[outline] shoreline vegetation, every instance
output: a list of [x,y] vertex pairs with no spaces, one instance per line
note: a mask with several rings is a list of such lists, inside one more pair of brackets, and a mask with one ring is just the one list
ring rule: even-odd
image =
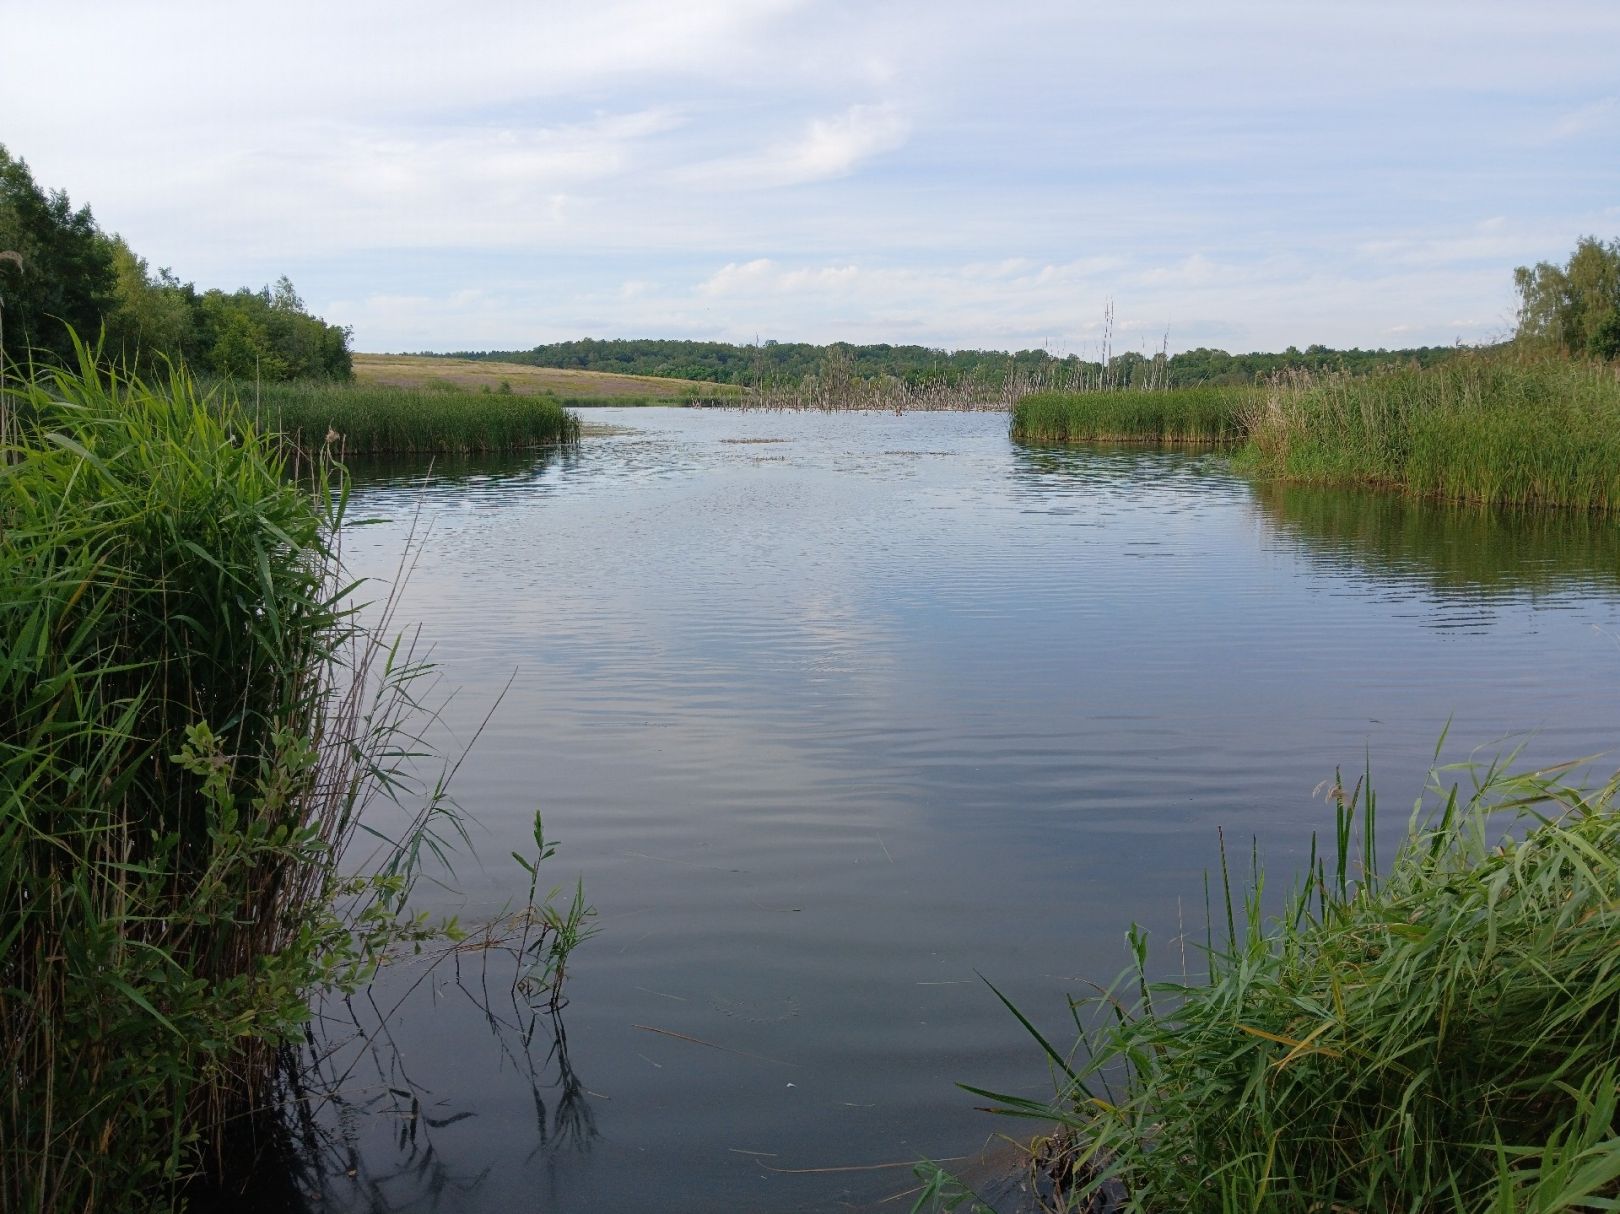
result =
[[1455,502],[1494,506],[1563,507],[1610,513],[1620,510],[1620,242],[1585,237],[1562,266],[1544,262],[1513,271],[1520,302],[1513,341],[1494,348],[1460,349],[1437,361],[1410,360],[1369,371],[1285,369],[1252,386],[1210,386],[1195,392],[1050,392],[1026,396],[1012,407],[1012,436],[1034,442],[1108,441],[1197,441],[1235,446],[1235,466],[1260,478],[1313,485],[1380,486]]
[[[312,994],[361,990],[392,953],[458,939],[460,930],[411,910],[410,893],[423,856],[442,856],[467,834],[445,786],[451,767],[421,745],[429,664],[389,631],[393,598],[376,625],[362,625],[339,550],[348,480],[326,453],[307,459],[179,372],[160,385],[104,370],[80,344],[77,370],[43,372],[0,393],[0,687],[0,1061],[0,1209],[172,1209],[199,1185],[229,1196],[251,1181],[253,1161],[287,1127],[275,1115],[276,1092],[308,1030]],[[531,880],[529,906],[505,921],[521,955],[523,998],[558,1003],[568,950],[589,932],[583,898],[556,908]],[[394,834],[361,817],[375,797],[393,801]],[[536,820],[534,861],[520,860],[532,876],[553,851]]]
[[1312,485],[1387,487],[1444,500],[1482,505],[1575,508],[1610,513],[1620,510],[1620,366],[1543,354],[1462,352],[1433,367],[1390,370],[1367,376],[1295,374],[1256,388],[1211,388],[1162,392],[1050,393],[1027,396],[1012,409],[1011,432],[1016,439],[1037,442],[1119,441],[1196,442],[1231,447],[1236,468],[1263,479]]
[[1181,443],[1219,445],[1244,441],[1246,417],[1264,396],[1260,390],[1247,387],[1200,387],[1153,390],[1077,391],[1049,390],[1024,395],[1012,407],[1011,430],[1014,439],[1043,443],[1116,442]]
[[459,388],[411,389],[364,384],[296,382],[258,385],[222,385],[216,394],[223,400],[237,399],[240,412],[266,433],[274,434],[301,451],[316,452],[327,449],[342,457],[408,454],[435,455],[487,454],[576,442],[580,435],[580,419],[551,396],[496,392],[470,392]]
[[[1069,1000],[1077,1046],[1063,1053],[1008,1003],[1052,1065],[1059,1089],[1049,1102],[966,1087],[1001,1113],[1058,1126],[1037,1153],[1042,1185],[1058,1210],[1230,1214],[1240,1211],[1414,1210],[1485,1214],[1615,1209],[1620,1200],[1620,978],[1613,947],[1620,924],[1620,775],[1595,788],[1565,781],[1571,766],[1515,775],[1505,766],[1439,768],[1386,872],[1379,867],[1377,804],[1365,777],[1349,789],[1336,779],[1326,795],[1336,817],[1332,846],[1312,855],[1302,880],[1272,915],[1257,854],[1246,888],[1234,889],[1223,843],[1217,892],[1199,946],[1185,951],[1181,978],[1161,982],[1150,965],[1145,934],[1133,926],[1128,937],[1134,961],[1124,977],[1098,998]],[[937,1167],[924,1165],[925,1190],[914,1209],[982,1210],[971,1192]]]

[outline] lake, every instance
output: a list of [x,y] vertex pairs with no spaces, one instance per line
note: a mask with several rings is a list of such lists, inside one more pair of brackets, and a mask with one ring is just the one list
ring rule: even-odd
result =
[[1449,722],[1444,760],[1488,759],[1521,744],[1527,761],[1576,759],[1614,746],[1620,649],[1620,528],[1583,517],[1480,513],[1375,494],[1254,485],[1205,452],[1020,446],[1000,414],[765,414],[712,410],[599,409],[586,422],[621,428],[558,454],[357,469],[352,515],[386,519],[346,537],[353,572],[388,581],[409,541],[418,557],[401,606],[442,663],[447,733],[465,742],[507,689],[454,782],[477,851],[418,902],[477,926],[522,898],[534,810],[561,845],[545,884],[582,882],[601,931],[576,952],[559,1023],[512,1002],[510,965],[469,952],[436,967],[403,960],[351,1008],[327,1008],[329,1034],[350,1017],[369,1033],[324,1065],[347,1072],[342,1103],[319,1110],[320,1208],[338,1210],[776,1211],[909,1208],[910,1161],[973,1155],[995,1131],[1025,1131],[976,1111],[958,1081],[1036,1096],[1052,1089],[1040,1054],[980,975],[1066,1044],[1067,1004],[1126,968],[1125,930],[1138,921],[1166,972],[1194,965],[1220,829],[1245,866],[1254,839],[1274,885],[1286,885],[1333,816],[1317,786],[1370,764],[1390,838],[1409,813]]

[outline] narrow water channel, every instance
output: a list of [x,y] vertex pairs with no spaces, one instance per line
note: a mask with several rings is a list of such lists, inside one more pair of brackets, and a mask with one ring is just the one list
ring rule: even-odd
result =
[[456,697],[445,714],[450,733],[469,738],[503,687],[506,695],[456,779],[477,852],[422,901],[477,925],[520,898],[528,879],[508,853],[527,849],[535,809],[561,844],[551,881],[582,879],[601,931],[578,951],[560,1022],[512,1005],[499,966],[399,964],[354,1008],[326,1010],[371,1034],[344,1055],[343,1103],[319,1114],[320,1210],[611,1211],[907,1209],[911,1159],[970,1155],[1004,1125],[977,1112],[958,1080],[1032,1094],[1050,1089],[1041,1057],[978,976],[992,980],[1053,1034],[1067,1022],[1066,1001],[1124,968],[1126,927],[1143,923],[1164,966],[1180,966],[1180,932],[1203,935],[1203,875],[1216,858],[1216,831],[1258,847],[1280,882],[1332,816],[1313,788],[1369,761],[1388,815],[1403,823],[1449,720],[1448,761],[1525,746],[1527,759],[1560,760],[1613,749],[1620,656],[1620,531],[1584,518],[1479,514],[1392,498],[1251,485],[1206,453],[1020,447],[1000,414],[790,415],[651,409],[590,411],[587,422],[623,428],[559,456],[357,469],[354,514],[387,520],[351,532],[346,554],[357,573],[389,580],[415,525],[418,551],[401,618],[420,621]]

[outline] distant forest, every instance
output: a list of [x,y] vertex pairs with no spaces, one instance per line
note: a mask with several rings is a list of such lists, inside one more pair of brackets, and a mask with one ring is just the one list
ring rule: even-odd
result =
[[[1002,382],[1011,368],[1030,378],[1057,367],[1102,369],[1099,362],[1053,355],[1045,351],[944,350],[915,345],[868,345],[765,342],[759,345],[652,339],[620,340],[585,339],[537,346],[524,351],[461,351],[449,356],[750,386],[793,384],[819,373],[831,360],[848,364],[851,374],[863,379],[894,377],[916,387],[929,383]],[[1262,376],[1285,370],[1365,372],[1389,364],[1429,366],[1455,352],[1455,346],[1439,346],[1392,350],[1336,350],[1315,344],[1302,351],[1292,347],[1280,353],[1233,354],[1204,347],[1168,356],[1168,385],[1247,384]],[[1166,381],[1154,371],[1164,357],[1127,352],[1109,358],[1109,381],[1122,386]]]

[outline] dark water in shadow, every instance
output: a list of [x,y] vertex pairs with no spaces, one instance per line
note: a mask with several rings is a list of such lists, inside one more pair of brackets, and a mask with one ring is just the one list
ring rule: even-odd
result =
[[324,1127],[336,1149],[321,1208],[610,1211],[817,1210],[872,1203],[909,1187],[909,1170],[823,1171],[971,1154],[1004,1125],[975,1112],[957,1080],[1034,1094],[1050,1089],[1041,1059],[975,973],[990,977],[1052,1033],[1066,1023],[1065,998],[1123,969],[1126,926],[1143,922],[1164,965],[1179,965],[1178,931],[1202,937],[1202,879],[1223,826],[1229,839],[1258,835],[1278,885],[1332,816],[1311,791],[1339,765],[1358,770],[1369,753],[1386,806],[1402,818],[1449,718],[1452,759],[1524,742],[1531,757],[1563,760],[1614,745],[1620,592],[1613,525],[1449,511],[1375,495],[1254,488],[1212,457],[1177,451],[1019,448],[998,415],[740,415],[718,411],[623,410],[607,419],[632,429],[559,456],[440,464],[424,487],[420,467],[358,469],[355,511],[392,520],[350,533],[347,555],[358,572],[389,579],[417,511],[425,528],[403,618],[421,619],[457,697],[448,723],[466,738],[509,678],[513,685],[457,781],[480,855],[428,901],[474,922],[497,915],[527,884],[508,852],[525,848],[535,807],[563,845],[552,880],[583,878],[603,930],[577,954],[561,1068],[553,1034],[444,968],[397,967],[354,1017],[389,1033]]

